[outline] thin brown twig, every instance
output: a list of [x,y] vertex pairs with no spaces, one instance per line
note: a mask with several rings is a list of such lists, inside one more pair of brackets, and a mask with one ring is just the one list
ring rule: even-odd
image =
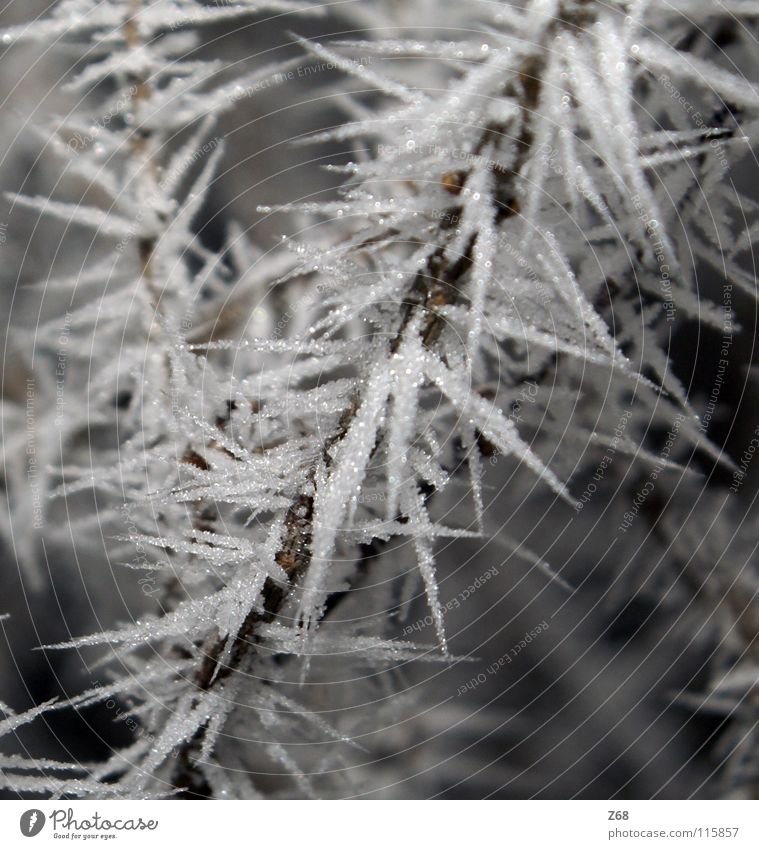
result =
[[[204,651],[204,657],[196,675],[195,686],[203,693],[242,667],[255,647],[257,630],[263,625],[271,623],[281,614],[293,589],[298,586],[310,566],[314,503],[313,496],[299,495],[288,509],[282,546],[276,556],[276,561],[286,571],[288,587],[267,578],[264,586],[262,607],[250,611],[234,639],[227,664],[220,664],[228,640],[217,638]],[[474,235],[463,254],[452,265],[446,260],[444,246],[429,255],[425,268],[417,273],[404,302],[398,330],[388,347],[391,353],[399,347],[405,331],[416,315],[421,314],[423,318],[420,334],[425,347],[432,348],[446,325],[439,308],[454,303],[460,298],[461,282],[470,266],[476,239]],[[515,182],[532,149],[532,117],[539,101],[545,58],[532,56],[525,62],[518,76],[521,92],[512,92],[521,100],[521,124],[515,163],[506,174],[512,196]],[[193,757],[201,748],[206,732],[205,724],[179,750],[171,783],[191,798],[209,798],[211,789]],[[328,469],[331,462],[331,449],[345,437],[360,406],[360,398],[356,395],[344,413],[336,430],[324,446],[322,461]],[[457,195],[464,190],[470,171],[458,173],[454,184],[450,175],[443,175],[443,186],[452,194]],[[500,206],[497,215],[499,221],[520,213],[517,201],[512,199]],[[493,138],[503,135],[505,128],[493,126],[487,128],[481,141],[481,149]],[[308,477],[315,485],[316,465]]]

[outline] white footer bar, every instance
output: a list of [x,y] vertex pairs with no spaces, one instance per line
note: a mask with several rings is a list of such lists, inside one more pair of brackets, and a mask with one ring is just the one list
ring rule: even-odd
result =
[[449,849],[533,849],[616,847],[730,847],[734,849],[759,848],[759,801],[647,801],[623,802],[565,801],[391,801],[330,801],[322,802],[276,801],[225,802],[180,801],[26,802],[8,801],[0,804],[0,847],[101,845],[203,849],[235,849],[246,846],[260,849],[364,849]]

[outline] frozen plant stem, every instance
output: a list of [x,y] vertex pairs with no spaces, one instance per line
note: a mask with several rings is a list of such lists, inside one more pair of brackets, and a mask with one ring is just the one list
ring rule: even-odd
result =
[[[276,621],[293,593],[297,593],[300,581],[305,577],[311,562],[315,495],[299,495],[287,511],[285,540],[275,559],[288,576],[289,586],[267,578],[263,592],[263,610],[251,609],[236,636],[226,664],[219,664],[228,642],[222,638],[215,640],[204,649],[204,660],[194,680],[199,691],[208,691],[236,672],[245,672],[251,656],[256,650],[256,632],[259,627]],[[424,268],[419,271],[402,302],[398,330],[387,346],[390,356],[397,354],[409,326],[416,327],[424,349],[433,349],[446,320],[440,313],[440,307],[456,304],[461,297],[466,297],[464,279],[472,263],[472,255],[477,246],[477,234],[471,237],[463,254],[452,264],[446,257],[446,248],[450,240],[442,227],[438,235],[441,244],[428,258]],[[586,21],[578,17],[557,22],[545,28],[537,53],[526,60],[518,74],[520,92],[511,87],[504,93],[519,98],[521,117],[517,141],[518,155],[511,169],[499,175],[500,196],[510,199],[501,205],[496,214],[500,222],[518,213],[519,205],[515,198],[514,183],[529,155],[533,138],[532,119],[539,98],[545,61],[542,52],[557,28],[563,25],[576,26]],[[209,785],[195,766],[194,759],[202,746],[207,726],[203,725],[193,738],[180,746],[172,780],[174,786],[185,791],[189,798],[207,798],[212,794]],[[341,416],[338,428],[325,443],[321,457],[324,469],[330,470],[334,451],[346,436],[362,404],[361,395],[357,393]],[[444,176],[445,189],[455,197],[466,190],[470,172],[464,170]],[[508,132],[507,128],[495,125],[485,128],[474,153],[481,154],[491,140]],[[443,217],[444,221],[456,220],[462,209],[454,202]],[[307,477],[308,484],[317,487],[317,466],[313,465]],[[479,441],[492,454],[497,450],[480,434]],[[396,521],[403,523],[410,521],[410,517],[399,514]]]
[[[144,187],[142,194],[138,189],[138,196],[149,197],[154,195],[157,187],[156,166],[150,151],[152,133],[143,127],[140,120],[143,106],[150,98],[150,83],[143,74],[138,74],[134,82],[134,90],[131,100],[131,113],[134,119],[135,127],[130,140],[130,152],[135,162],[137,179]],[[159,296],[155,290],[151,262],[156,243],[156,237],[138,238],[138,255],[142,277],[153,297],[155,310],[159,310]],[[123,29],[126,44],[129,49],[135,51],[144,46],[140,37],[136,19],[144,0],[129,0]]]

